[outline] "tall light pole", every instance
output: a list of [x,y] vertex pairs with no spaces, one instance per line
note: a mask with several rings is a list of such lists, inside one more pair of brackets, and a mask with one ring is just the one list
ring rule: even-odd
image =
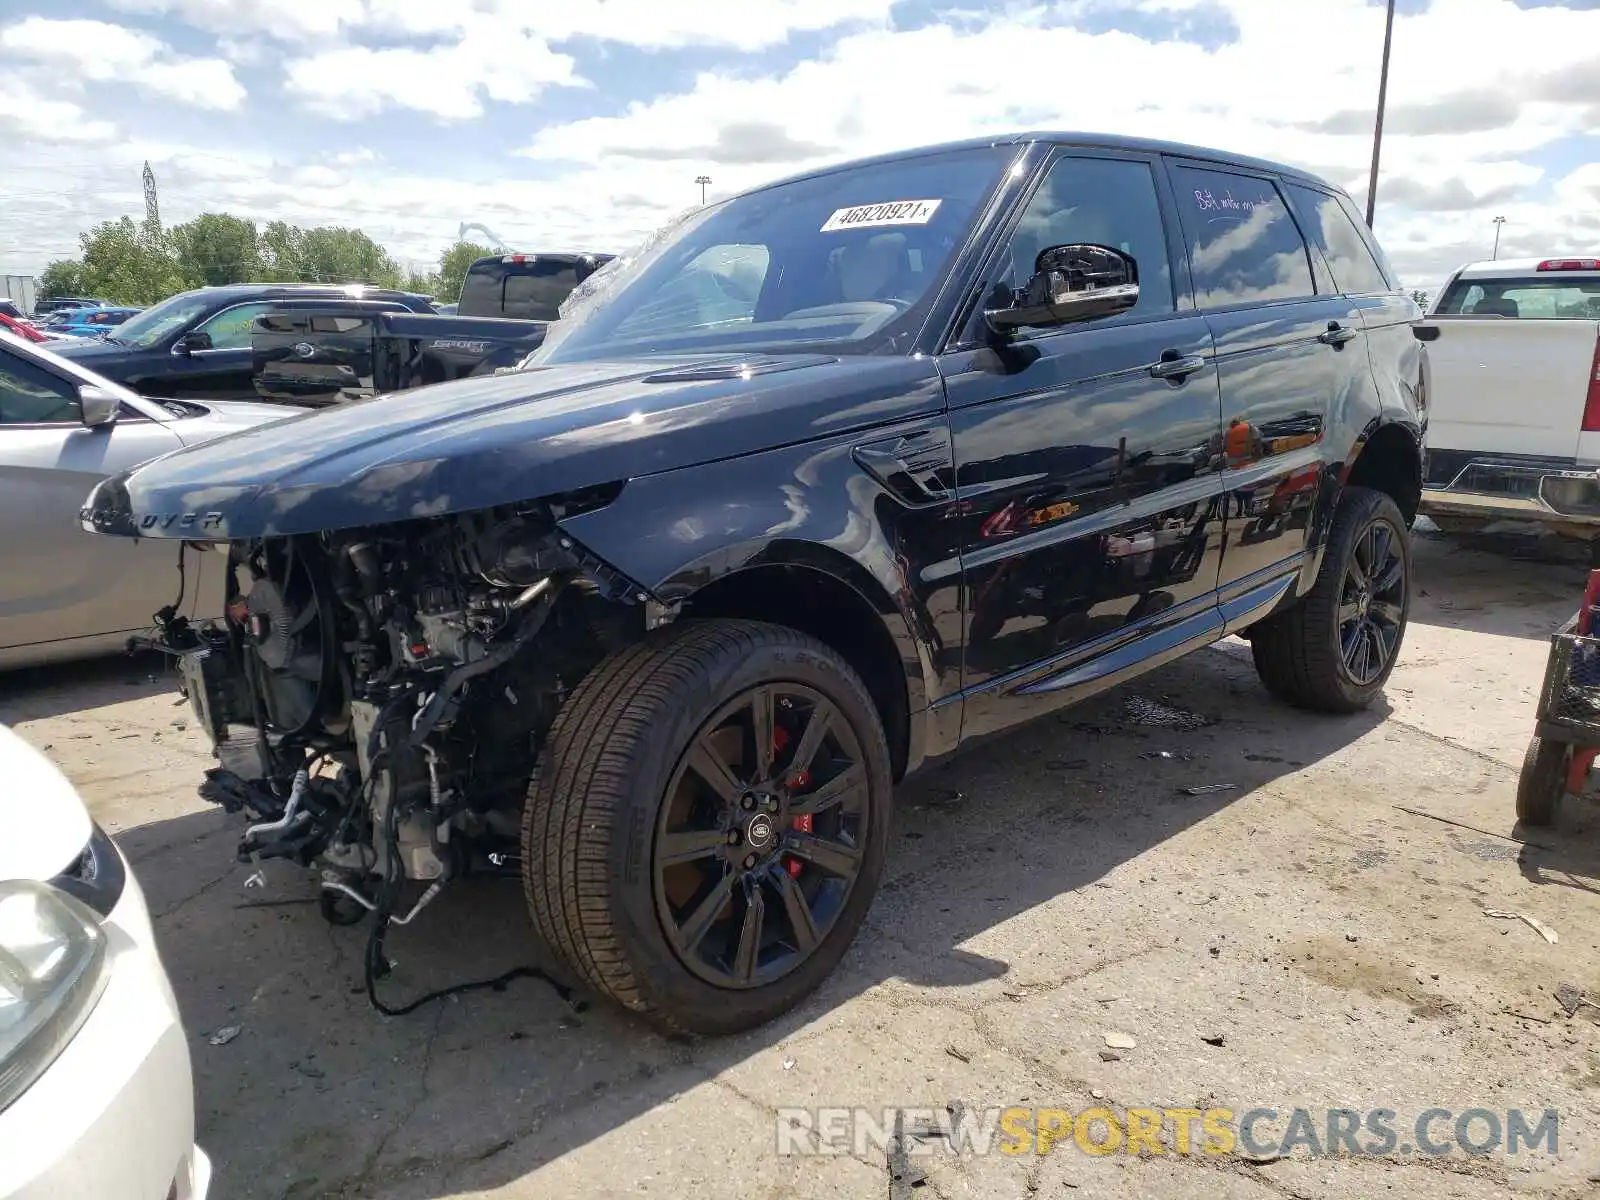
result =
[[1367,204],[1366,218],[1370,229],[1374,220],[1382,135],[1386,103],[1386,95],[1395,8],[1395,0],[1388,0],[1385,35],[1380,76],[1380,85],[1377,106]]
[[1506,220],[1505,216],[1497,216],[1492,219],[1495,227],[1494,249],[1492,255],[1492,259],[1497,259],[1498,255],[1498,246],[1502,227]]
[[696,177],[695,182],[700,185],[702,193],[702,207],[706,202],[706,188],[712,181],[711,177],[703,174]]

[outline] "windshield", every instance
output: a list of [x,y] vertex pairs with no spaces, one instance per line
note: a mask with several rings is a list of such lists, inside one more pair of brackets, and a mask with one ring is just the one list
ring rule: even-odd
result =
[[950,262],[1018,148],[995,146],[909,158],[843,169],[757,191],[696,212],[637,255],[595,276],[606,281],[586,302],[568,307],[528,366],[667,353],[825,348],[838,353],[880,353],[916,331]]
[[140,348],[149,348],[188,326],[211,306],[211,301],[202,294],[191,292],[177,295],[139,313],[117,327],[114,333],[109,335],[109,340]]
[[1436,311],[1438,315],[1483,315],[1532,319],[1569,319],[1594,320],[1600,317],[1600,275],[1574,276],[1547,275],[1541,278],[1508,278],[1489,280],[1457,279],[1442,298]]

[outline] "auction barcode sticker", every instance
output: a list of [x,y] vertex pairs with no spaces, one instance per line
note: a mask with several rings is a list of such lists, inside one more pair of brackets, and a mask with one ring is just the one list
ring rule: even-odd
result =
[[877,226],[925,224],[933,217],[942,201],[938,199],[918,199],[854,206],[835,210],[821,228],[821,232],[831,232],[844,229]]

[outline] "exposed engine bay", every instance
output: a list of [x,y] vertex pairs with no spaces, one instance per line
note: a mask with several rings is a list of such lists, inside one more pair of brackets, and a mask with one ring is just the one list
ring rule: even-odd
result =
[[[647,595],[561,534],[560,517],[607,502],[605,488],[549,502],[330,533],[207,544],[206,550],[230,557],[224,622],[195,629],[168,615],[158,645],[178,657],[185,693],[212,741],[219,764],[208,771],[201,795],[249,818],[237,851],[241,862],[287,859],[320,872],[323,916],[344,925],[374,914],[376,930],[409,921],[447,882],[470,872],[516,872],[521,811],[540,746],[568,691],[607,654],[644,633]],[[406,916],[395,916],[407,880],[427,885]]]

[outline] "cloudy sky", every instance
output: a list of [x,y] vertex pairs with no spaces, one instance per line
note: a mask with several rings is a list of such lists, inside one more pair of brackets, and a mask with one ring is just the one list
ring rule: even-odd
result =
[[[140,164],[153,163],[167,224],[206,211],[362,227],[404,261],[431,262],[464,222],[480,221],[520,248],[621,249],[699,197],[696,175],[711,175],[713,196],[849,156],[994,131],[1053,128],[1122,132],[1224,147],[1309,167],[1363,200],[1383,31],[1383,0],[483,0],[13,0],[0,0],[0,272],[34,272],[76,248],[76,233],[98,220],[141,212]],[[1600,250],[1600,0],[1399,0],[1376,228],[1408,284],[1426,287],[1462,261],[1489,256],[1495,215],[1507,217],[1501,255]]]

